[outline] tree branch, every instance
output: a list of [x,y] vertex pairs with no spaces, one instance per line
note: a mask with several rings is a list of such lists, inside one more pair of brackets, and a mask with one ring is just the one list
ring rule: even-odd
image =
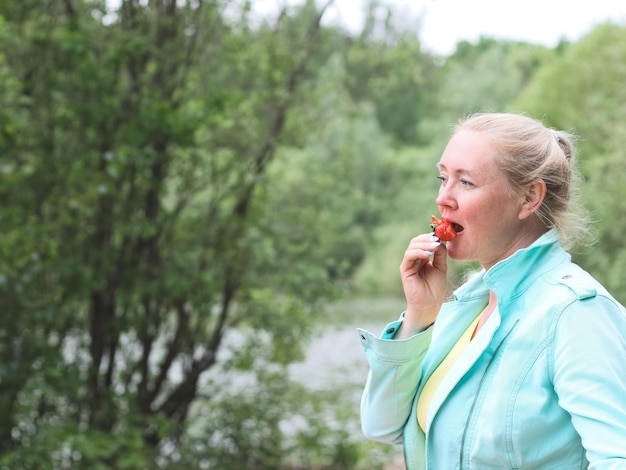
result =
[[189,321],[190,315],[181,301],[176,308],[178,325],[175,333],[173,337],[169,342],[166,348],[166,354],[161,362],[158,375],[152,384],[146,398],[149,403],[153,403],[156,398],[161,391],[171,367],[174,361],[181,351],[181,346],[188,334],[189,330]]

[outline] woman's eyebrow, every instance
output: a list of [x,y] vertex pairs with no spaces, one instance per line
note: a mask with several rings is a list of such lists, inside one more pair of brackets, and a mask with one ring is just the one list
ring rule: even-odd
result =
[[[477,173],[471,172],[473,171],[467,169],[461,168],[462,169],[458,169],[453,172],[456,175],[475,177]],[[440,171],[444,170],[448,170],[444,164],[438,163],[437,162],[437,167]]]

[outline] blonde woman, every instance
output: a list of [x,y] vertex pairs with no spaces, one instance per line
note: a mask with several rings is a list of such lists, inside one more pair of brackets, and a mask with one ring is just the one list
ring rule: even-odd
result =
[[[593,277],[572,261],[566,249],[587,226],[572,210],[572,197],[577,179],[573,140],[568,133],[548,129],[540,122],[521,114],[477,114],[458,124],[437,165],[441,182],[437,203],[441,216],[451,223],[458,236],[444,244],[429,232],[413,238],[405,252],[400,269],[407,305],[399,321],[388,324],[381,337],[358,330],[371,368],[361,402],[362,429],[367,438],[403,445],[407,469],[451,470],[456,469],[626,469],[626,310]],[[448,257],[457,260],[477,260],[484,269],[455,291],[453,299],[446,300]]]

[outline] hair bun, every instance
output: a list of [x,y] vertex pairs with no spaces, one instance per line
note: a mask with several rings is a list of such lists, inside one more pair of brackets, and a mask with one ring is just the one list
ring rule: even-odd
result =
[[573,143],[569,134],[565,132],[553,129],[549,129],[551,133],[559,147],[562,151],[565,157],[569,161],[571,161],[574,154],[574,147]]

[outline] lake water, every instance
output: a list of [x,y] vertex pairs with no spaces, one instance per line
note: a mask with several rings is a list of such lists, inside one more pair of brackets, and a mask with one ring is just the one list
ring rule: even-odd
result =
[[405,304],[403,299],[395,298],[382,298],[380,299],[353,299],[339,302],[328,307],[328,318],[333,319],[332,323],[326,323],[322,330],[312,335],[307,342],[305,357],[304,361],[291,364],[289,368],[291,378],[307,385],[311,389],[327,389],[342,385],[359,390],[359,396],[366,379],[369,368],[366,357],[357,332],[358,327],[379,335],[383,330],[385,325],[398,317]]
[[[307,385],[313,389],[325,389],[335,386],[339,383],[349,385],[364,385],[368,370],[368,366],[365,354],[357,333],[357,325],[333,325],[311,338],[308,344],[304,361],[291,364],[289,370],[292,378]],[[358,327],[369,330],[376,334],[385,326],[381,324],[358,325]]]

